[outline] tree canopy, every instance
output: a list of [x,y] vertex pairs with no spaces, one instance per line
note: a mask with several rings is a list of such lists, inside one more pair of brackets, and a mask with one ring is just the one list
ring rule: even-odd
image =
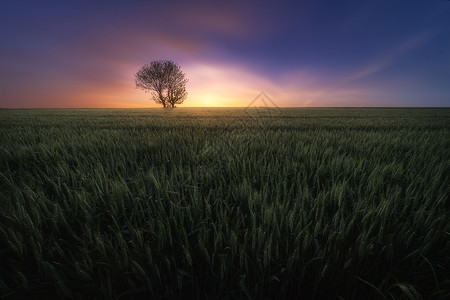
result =
[[143,66],[135,75],[135,79],[136,87],[151,93],[151,99],[157,103],[163,105],[163,107],[175,107],[175,105],[183,103],[187,96],[186,85],[188,81],[185,76],[185,73],[181,71],[180,66],[174,62],[169,60],[157,60]]

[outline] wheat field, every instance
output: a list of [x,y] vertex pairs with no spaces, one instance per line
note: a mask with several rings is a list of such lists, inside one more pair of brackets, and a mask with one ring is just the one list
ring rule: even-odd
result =
[[66,299],[283,299],[442,299],[449,296],[450,286],[450,109],[288,108],[277,109],[205,108],[179,108],[175,109],[78,109],[0,110],[0,293],[4,299],[29,299],[56,297]]

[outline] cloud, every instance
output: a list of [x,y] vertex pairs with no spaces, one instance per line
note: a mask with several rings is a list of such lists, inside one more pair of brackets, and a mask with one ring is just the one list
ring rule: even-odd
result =
[[186,66],[184,69],[190,80],[188,85],[189,91],[189,106],[235,106],[239,107],[246,106],[262,91],[266,92],[278,106],[302,106],[307,97],[311,96],[316,92],[315,87],[310,84],[317,81],[312,77],[305,72],[301,71],[282,75],[280,78],[273,79],[255,70],[248,66],[219,63],[212,64],[196,63]]
[[189,7],[184,10],[179,10],[175,12],[175,17],[183,26],[183,32],[195,32],[200,34],[209,33],[214,33],[214,35],[222,35],[234,37],[240,37],[250,33],[252,28],[250,20],[254,18],[251,16],[245,16],[242,14],[242,10],[237,9],[233,9],[233,5],[228,5],[218,8],[217,5],[211,6],[206,6]]
[[[320,102],[319,100],[332,94],[336,94],[341,88],[385,69],[395,64],[402,56],[430,40],[435,34],[431,32],[422,32],[398,44],[380,56],[376,58],[351,74],[340,79],[329,85],[325,88],[321,90],[307,101],[308,106],[313,103]],[[370,91],[364,91],[367,93]]]
[[[360,26],[365,42],[347,34],[336,35],[328,30],[337,24],[327,20],[312,17],[323,11],[313,5],[299,12],[290,6],[232,1],[217,3],[199,1],[189,2],[174,1],[169,3],[112,2],[107,5],[83,1],[74,3],[54,5],[49,3],[33,7],[18,6],[4,11],[2,45],[0,52],[0,107],[127,107],[158,106],[147,99],[148,95],[135,88],[133,74],[144,64],[161,59],[170,59],[180,64],[190,80],[188,87],[189,96],[185,106],[247,106],[260,91],[265,91],[280,106],[298,106],[363,105],[379,95],[392,99],[407,92],[438,90],[439,95],[448,93],[444,78],[447,73],[440,60],[448,58],[446,48],[433,45],[435,53],[442,51],[440,58],[430,58],[430,53],[418,55],[410,60],[416,73],[399,77],[390,70],[382,73],[393,79],[389,83],[380,79],[379,73],[394,66],[411,52],[427,42],[434,34],[425,31],[386,48],[385,52],[362,64],[357,63],[368,53],[372,53],[384,41],[387,45],[400,36],[406,36],[411,32],[399,26],[394,35],[360,17],[359,9],[352,12],[359,17],[351,23]],[[330,7],[324,9],[341,20],[341,16]],[[361,51],[357,58],[351,55],[356,51]],[[403,75],[410,70],[402,66]],[[304,18],[298,19],[298,13],[304,14]],[[411,84],[415,78],[421,84]],[[425,79],[427,70],[432,76]],[[387,103],[378,99],[375,103]],[[366,29],[374,34],[368,35]]]

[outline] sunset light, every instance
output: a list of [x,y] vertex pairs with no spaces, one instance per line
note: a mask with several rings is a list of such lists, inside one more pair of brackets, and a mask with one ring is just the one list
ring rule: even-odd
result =
[[380,0],[304,0],[219,0],[122,1],[100,0],[0,0],[0,300],[17,299],[301,299],[450,299],[450,171],[450,1]]
[[133,79],[138,69],[154,60],[169,59],[179,64],[189,80],[187,87],[188,97],[182,106],[245,106],[262,90],[274,97],[280,106],[448,106],[450,92],[448,83],[450,43],[448,37],[450,5],[445,1],[415,3],[405,2],[408,9],[396,2],[306,4],[293,2],[279,3],[201,3],[145,4],[138,1],[109,3],[105,5],[84,1],[63,4],[48,0],[36,10],[25,1],[3,1],[0,5],[1,44],[0,55],[0,107],[157,107],[144,92],[135,90]]

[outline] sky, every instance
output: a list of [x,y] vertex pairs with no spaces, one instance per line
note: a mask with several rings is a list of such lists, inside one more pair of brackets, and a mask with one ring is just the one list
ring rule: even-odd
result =
[[133,75],[144,65],[156,60],[171,60],[179,64],[189,80],[187,85],[188,97],[181,106],[207,107],[216,106],[246,107],[263,90],[278,107],[398,107],[450,107],[450,0],[404,0],[352,1],[345,0],[283,1],[203,1],[79,0],[75,1],[25,0],[0,0],[0,108],[159,107],[149,98],[150,94],[136,88]]

